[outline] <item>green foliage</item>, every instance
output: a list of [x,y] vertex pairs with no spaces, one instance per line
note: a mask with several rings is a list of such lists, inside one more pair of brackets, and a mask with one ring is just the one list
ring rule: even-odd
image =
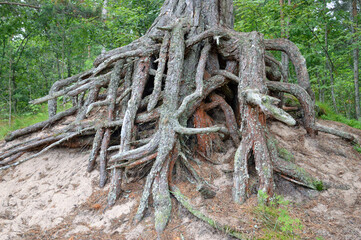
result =
[[[11,126],[9,126],[9,124],[8,119],[0,118],[0,140],[3,140],[7,134],[18,129],[24,128],[32,125],[36,123],[48,120],[48,108],[47,104],[43,104],[41,105],[29,105],[29,111],[20,114],[14,115],[12,117]],[[58,107],[57,111],[60,112],[64,111],[72,107],[71,103],[70,102],[62,103],[60,99],[58,102]],[[9,117],[5,114],[3,116]]]
[[[46,0],[38,0],[36,5],[41,5],[40,11],[29,8],[0,4],[0,117],[5,117],[9,112],[11,105],[12,114],[20,114],[34,111],[27,105],[30,100],[46,95],[52,84],[57,80],[91,68],[94,60],[103,50],[109,50],[125,45],[142,36],[151,25],[159,12],[163,0],[146,0],[142,1],[126,0],[108,0],[106,17],[102,17],[103,0],[62,1]],[[282,29],[288,29],[290,39],[299,47],[307,62],[311,82],[317,98],[323,102],[331,102],[331,86],[329,70],[326,66],[326,59],[330,61],[334,71],[334,85],[337,109],[340,116],[326,115],[325,118],[342,118],[341,122],[355,117],[355,105],[352,64],[352,49],[360,44],[353,42],[353,37],[360,37],[361,33],[359,26],[355,35],[350,32],[350,11],[346,1],[341,2],[313,0],[295,1],[290,6],[286,3],[281,7],[278,0],[234,0],[235,10],[235,30],[244,32],[258,31],[264,34],[266,38],[280,38]],[[289,64],[290,82],[296,82],[294,67]],[[325,35],[325,28],[327,24],[328,43],[326,48]],[[333,2],[334,8],[324,8],[325,4]],[[360,126],[357,122],[350,120],[348,124],[354,126]],[[278,51],[272,53],[280,60],[281,55]],[[292,104],[298,104],[294,99],[285,99]],[[283,23],[280,12],[282,9],[283,15]]]
[[315,186],[317,191],[322,191],[326,189],[322,181],[320,180],[318,181],[314,181],[313,184]]
[[102,17],[103,0],[63,1],[39,0],[36,5],[40,5],[42,9],[36,10],[29,8],[0,4],[0,118],[7,118],[11,111],[11,115],[30,114],[34,112],[33,106],[29,106],[29,101],[47,94],[51,86],[56,80],[65,78],[93,67],[94,59],[104,50],[109,50],[127,44],[143,35],[151,25],[158,13],[163,2],[162,0],[147,0],[143,1],[121,0],[108,0],[106,17]]
[[[355,117],[355,99],[353,77],[353,66],[352,53],[354,48],[360,45],[359,41],[361,33],[360,24],[356,28],[356,34],[351,33],[350,8],[349,1],[336,1],[330,0],[322,1],[316,0],[292,1],[289,6],[286,0],[282,8],[278,0],[270,0],[266,1],[256,0],[234,0],[236,8],[235,29],[242,32],[258,31],[264,34],[265,38],[281,38],[282,29],[286,32],[283,36],[288,35],[290,40],[296,44],[299,48],[306,60],[312,86],[318,100],[329,103],[332,102],[331,95],[331,79],[329,67],[327,67],[326,61],[329,62],[333,70],[334,83],[333,84],[336,101],[337,113],[350,119]],[[291,63],[289,67],[290,77],[289,82],[296,82],[294,69]],[[273,53],[277,59],[281,60],[280,53],[274,52]],[[325,40],[326,26],[327,28],[327,44]],[[356,42],[353,41],[353,37],[358,37]],[[360,13],[358,13],[358,23],[360,20]],[[283,18],[280,16],[282,11]]]
[[349,119],[339,114],[336,114],[328,104],[319,102],[316,102],[317,107],[318,105],[319,111],[319,116],[321,119],[335,121],[343,123],[354,128],[360,129],[361,131],[361,122],[354,119]]
[[36,109],[39,111],[31,113],[29,112],[26,114],[18,115],[14,115],[12,119],[12,123],[10,127],[8,124],[8,120],[1,120],[0,118],[0,140],[3,140],[6,135],[10,132],[14,131],[18,129],[26,127],[34,124],[40,122],[47,120],[48,118],[47,106],[45,105],[44,105],[40,107],[42,108]]
[[354,148],[357,152],[361,153],[361,146],[357,144],[355,146],[354,144]]
[[128,44],[145,34],[159,13],[163,1],[159,0],[146,0],[142,1],[123,0],[119,1],[110,1],[107,9],[108,11],[107,17],[105,21],[97,22],[93,31],[105,47],[109,50],[120,46]]
[[287,106],[300,106],[300,104],[297,98],[292,95],[288,94],[284,94],[284,101]]
[[285,200],[281,195],[275,195],[267,204],[268,195],[262,191],[259,191],[258,194],[260,200],[258,206],[253,210],[257,218],[262,224],[262,229],[264,233],[264,237],[260,239],[300,239],[299,233],[303,228],[303,227],[299,219],[291,217],[289,211],[289,202]]
[[295,162],[295,160],[294,155],[287,150],[288,149],[283,148],[279,148],[278,151],[279,156],[283,159],[290,162]]

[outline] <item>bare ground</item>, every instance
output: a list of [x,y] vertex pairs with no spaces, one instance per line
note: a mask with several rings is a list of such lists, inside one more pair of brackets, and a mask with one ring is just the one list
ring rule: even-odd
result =
[[[151,208],[143,220],[137,225],[132,222],[142,190],[144,180],[124,185],[124,191],[121,198],[113,208],[105,211],[108,186],[103,189],[97,188],[99,171],[86,172],[89,149],[69,149],[59,148],[50,151],[37,158],[0,173],[0,240],[13,239],[156,239]],[[303,128],[293,128],[277,122],[272,122],[270,129],[282,147],[294,154],[296,163],[328,182],[334,187],[320,193],[316,191],[303,188],[276,176],[277,192],[292,202],[290,208],[291,216],[299,218],[304,228],[299,234],[304,239],[314,239],[319,236],[328,239],[361,239],[361,154],[354,150],[351,144],[335,136],[321,133],[314,139],[307,136]],[[184,177],[177,179],[177,185],[185,195],[191,199],[192,204],[222,223],[234,226],[245,234],[246,238],[257,239],[263,237],[262,226],[252,210],[257,203],[255,194],[243,205],[234,204],[231,197],[233,156],[235,149],[231,147],[211,157],[222,164],[214,166],[203,161],[200,166],[194,165],[204,178],[216,188],[218,194],[212,199],[203,199],[192,184],[186,181]],[[208,225],[197,219],[173,199],[172,218],[164,234],[163,239],[233,239],[222,233],[218,232]],[[361,138],[361,131],[349,127],[342,124],[329,121],[318,121],[322,124],[351,132]]]

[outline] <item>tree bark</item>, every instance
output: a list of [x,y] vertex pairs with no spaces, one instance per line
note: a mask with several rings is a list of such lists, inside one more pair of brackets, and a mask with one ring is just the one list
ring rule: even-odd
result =
[[357,20],[357,14],[358,16],[357,9],[357,0],[353,0],[352,2],[351,17],[352,22],[351,26],[353,37],[352,36],[353,48],[353,71],[354,75],[355,101],[355,108],[356,118],[357,120],[361,120],[360,100],[359,83],[359,53],[358,41],[357,32],[358,25]]
[[[280,11],[281,23],[281,38],[289,39],[289,19],[288,17],[286,22],[285,24],[284,14],[283,10],[284,0],[279,0],[281,9]],[[283,71],[283,75],[284,77],[283,82],[288,82],[289,70],[289,58],[287,54],[283,52],[281,54],[281,60]],[[291,1],[289,0],[288,1],[288,5],[291,5]]]
[[8,87],[8,91],[9,97],[8,95],[9,113],[8,122],[9,128],[12,124],[12,105],[13,107],[12,98],[12,80],[13,76],[12,63],[12,58],[10,54],[9,67],[9,72]]
[[[331,95],[333,106],[334,109],[336,113],[338,113],[338,109],[336,101],[334,86],[333,68],[329,61],[329,59],[326,55],[326,64],[325,62],[326,68],[329,72],[331,89]],[[328,24],[326,21],[325,26],[325,51],[327,55],[328,53]],[[324,9],[326,9],[326,1],[324,0]],[[325,73],[325,77],[327,80],[328,76],[327,72],[325,72]]]
[[238,89],[238,99],[240,103],[240,114],[242,117],[242,140],[237,150],[234,163],[234,187],[233,192],[234,202],[242,203],[246,200],[248,189],[248,170],[247,163],[251,150],[254,156],[256,168],[259,178],[259,190],[273,197],[273,169],[264,134],[264,129],[266,126],[266,119],[265,115],[259,107],[254,107],[249,103],[244,95],[244,90],[249,89],[256,89],[261,93],[267,93],[267,88],[265,82],[266,77],[265,72],[265,62],[263,61],[265,53],[265,48],[262,35],[253,31],[252,33],[245,37],[243,46],[241,46],[240,67],[239,75],[240,79],[240,83]]

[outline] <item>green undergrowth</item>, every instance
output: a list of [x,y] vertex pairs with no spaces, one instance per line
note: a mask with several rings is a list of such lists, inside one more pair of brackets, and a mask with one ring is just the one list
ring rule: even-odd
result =
[[300,234],[303,228],[301,221],[297,218],[291,218],[289,210],[289,202],[284,199],[283,196],[275,195],[266,205],[265,201],[269,198],[267,194],[261,191],[259,191],[258,195],[260,200],[258,206],[254,209],[254,213],[256,217],[262,224],[261,229],[264,233],[264,235],[261,239],[269,240],[274,239],[288,240],[289,239],[301,239]]
[[327,120],[335,121],[343,123],[351,127],[356,128],[361,130],[361,122],[356,120],[357,119],[349,119],[344,116],[335,113],[332,109],[327,103],[317,102],[316,101],[316,105],[318,108],[318,117],[322,119]]
[[44,121],[48,119],[47,106],[43,105],[45,106],[42,106],[33,113],[30,112],[19,115],[13,115],[10,127],[9,124],[8,119],[4,119],[0,120],[0,140],[3,140],[4,138],[9,132],[26,127],[39,122]]
[[321,191],[326,190],[326,188],[324,184],[321,180],[317,180],[313,182],[313,184],[315,187],[317,191]]
[[[32,105],[32,112],[28,112],[21,114],[12,116],[11,126],[9,126],[9,124],[8,119],[3,118],[2,119],[0,115],[0,140],[3,140],[7,134],[18,129],[24,128],[33,124],[47,120],[48,118],[47,104],[42,104],[44,105]],[[64,105],[62,104],[58,104],[58,112],[63,111],[71,107],[68,103]]]
[[354,148],[357,152],[361,153],[361,146],[356,144],[355,146],[354,144]]
[[295,163],[293,162],[295,162],[295,158],[293,154],[286,149],[284,148],[282,148],[278,146],[278,153],[279,157],[280,157],[285,160],[289,162]]
[[294,96],[290,94],[284,94],[284,104],[288,106],[295,107],[295,106],[299,106],[300,104],[297,98]]

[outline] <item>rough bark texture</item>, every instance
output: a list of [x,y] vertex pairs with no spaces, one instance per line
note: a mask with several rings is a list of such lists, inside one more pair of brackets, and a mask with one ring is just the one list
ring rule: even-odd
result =
[[353,35],[353,44],[355,45],[353,51],[353,66],[354,78],[355,98],[355,103],[356,119],[360,120],[361,118],[360,102],[359,81],[359,49],[358,44],[357,29],[358,26],[357,21],[357,2],[358,1],[354,0],[352,2],[352,11],[351,18],[352,22],[351,27]]
[[309,76],[307,69],[306,62],[304,58],[295,44],[290,41],[286,39],[273,39],[271,40],[265,40],[266,51],[267,50],[275,50],[285,52],[288,56],[293,64],[294,64],[297,77],[300,86],[304,88],[311,97],[314,102],[315,97],[310,85]]
[[[208,161],[217,148],[211,146],[212,142],[230,138],[238,149],[234,161],[234,180],[233,193],[234,201],[241,203],[247,199],[250,161],[253,157],[260,190],[272,197],[274,185],[273,178],[274,171],[295,183],[314,188],[316,179],[296,166],[280,159],[267,131],[267,118],[273,118],[293,126],[297,122],[287,113],[277,107],[280,100],[267,94],[284,92],[294,95],[301,102],[304,125],[310,135],[315,136],[318,129],[351,140],[353,136],[315,125],[313,107],[314,95],[311,89],[305,61],[296,45],[285,39],[264,40],[262,34],[256,32],[240,33],[233,31],[233,4],[231,0],[166,0],[158,17],[145,35],[129,45],[106,52],[95,60],[93,70],[56,82],[47,96],[34,100],[33,104],[49,101],[49,120],[15,132],[6,137],[8,141],[42,129],[72,114],[76,114],[76,120],[69,125],[42,138],[35,138],[5,149],[0,155],[1,170],[15,166],[71,139],[82,135],[95,136],[89,158],[88,171],[92,171],[97,166],[96,161],[99,155],[100,187],[104,187],[111,172],[111,182],[107,207],[113,206],[121,195],[123,182],[127,172],[142,174],[146,179],[135,220],[140,221],[148,208],[149,198],[152,194],[155,213],[155,228],[160,235],[169,221],[172,206],[169,189],[171,188],[176,199],[196,216],[208,222],[213,226],[235,236],[241,236],[227,227],[219,225],[208,217],[194,210],[183,197],[172,181],[174,174],[181,174],[183,167],[196,179],[200,194],[209,199],[216,193],[188,161],[199,154]],[[299,85],[276,82],[285,74],[281,63],[265,50],[273,50],[285,52],[295,67]],[[61,96],[77,98],[77,106],[55,116],[57,98]],[[37,149],[42,149],[31,157],[21,159],[22,154]],[[226,123],[220,123],[211,113],[216,110]],[[120,145],[111,146],[116,140]],[[103,95],[103,88],[108,90]]]
[[265,63],[264,59],[265,51],[262,35],[253,32],[244,38],[240,48],[240,62],[239,71],[240,83],[238,89],[238,99],[240,103],[240,113],[242,117],[242,122],[241,126],[242,132],[242,140],[235,156],[234,167],[234,185],[233,196],[235,201],[241,203],[246,200],[248,189],[248,168],[247,163],[251,150],[254,156],[256,168],[259,178],[259,190],[263,191],[273,197],[273,169],[266,143],[264,132],[266,125],[266,118],[261,109],[257,106],[253,106],[249,103],[244,95],[245,89],[256,89],[261,93],[267,93],[267,88],[265,82],[266,78],[265,71]]
[[[331,88],[331,96],[334,108],[336,113],[338,113],[337,105],[336,100],[334,86],[334,85],[333,66],[330,63],[329,58],[326,57],[326,61],[325,59],[326,65],[326,69],[330,70],[329,71]],[[325,50],[327,54],[328,52],[328,25],[329,24],[325,23]],[[328,74],[326,71],[325,73],[325,77],[327,80],[328,76]],[[326,7],[326,1],[324,5],[325,9]]]

